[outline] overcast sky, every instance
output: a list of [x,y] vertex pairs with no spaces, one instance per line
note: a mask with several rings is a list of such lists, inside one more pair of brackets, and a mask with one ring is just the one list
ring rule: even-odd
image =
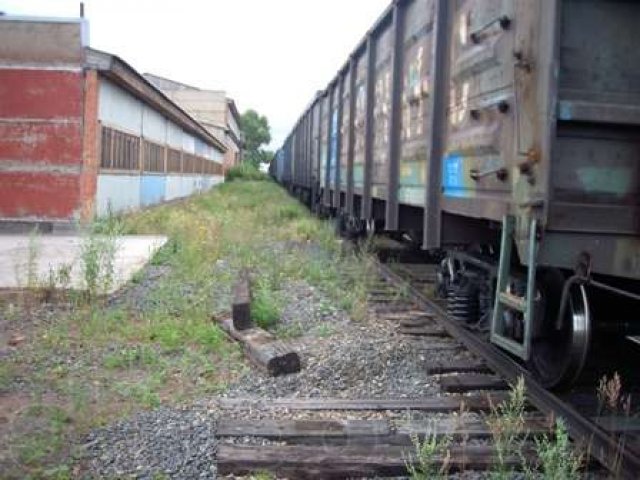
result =
[[[267,116],[271,124],[274,148],[279,145],[317,90],[324,88],[347,59],[348,55],[391,1],[388,0],[85,0],[85,15],[90,22],[90,46],[119,55],[140,72],[151,72],[202,88],[225,90],[236,101],[240,112],[252,107]],[[79,13],[79,0],[0,0],[0,11],[10,14],[74,17]]]

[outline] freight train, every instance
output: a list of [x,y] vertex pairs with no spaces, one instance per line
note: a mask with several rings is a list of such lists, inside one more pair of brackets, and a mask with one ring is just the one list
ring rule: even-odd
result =
[[631,0],[394,0],[357,46],[339,72],[308,106],[270,165],[271,174],[312,209],[333,216],[346,234],[384,233],[415,242],[425,250],[444,255],[438,269],[438,293],[447,298],[449,313],[461,322],[484,328],[491,342],[525,364],[540,381],[550,388],[571,385],[579,376],[601,331],[613,332],[637,341],[640,318],[640,2]]

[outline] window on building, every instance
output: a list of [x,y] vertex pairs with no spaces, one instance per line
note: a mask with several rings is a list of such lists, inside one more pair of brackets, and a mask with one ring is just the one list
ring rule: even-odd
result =
[[101,168],[119,170],[137,171],[140,167],[140,138],[117,130],[106,127],[102,127],[101,140]]
[[184,153],[183,156],[183,172],[186,173],[195,173],[196,171],[196,156],[192,154],[188,153]]
[[210,160],[206,160],[205,164],[206,168],[205,173],[209,175],[221,175],[222,173],[222,165],[214,161]]
[[164,163],[165,149],[163,146],[144,140],[144,172],[165,172],[165,167]]
[[182,173],[182,151],[170,148],[168,149],[167,168],[167,173]]

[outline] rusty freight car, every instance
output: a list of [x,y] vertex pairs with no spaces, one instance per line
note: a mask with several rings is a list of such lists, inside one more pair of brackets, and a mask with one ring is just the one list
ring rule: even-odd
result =
[[[625,0],[396,0],[389,6],[324,91],[317,95],[286,141],[277,162],[280,181],[314,208],[337,217],[342,229],[350,233],[383,232],[412,239],[426,249],[445,253],[439,272],[439,292],[448,299],[450,313],[462,322],[485,326],[493,343],[523,361],[549,388],[570,384],[581,374],[593,343],[593,331],[604,324],[609,331],[626,324],[625,336],[639,333],[640,323],[635,314],[640,306],[640,11],[640,2]],[[603,296],[622,306],[611,319],[600,307]]]

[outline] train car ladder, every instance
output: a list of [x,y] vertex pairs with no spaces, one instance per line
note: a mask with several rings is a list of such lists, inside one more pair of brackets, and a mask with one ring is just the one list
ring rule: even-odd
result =
[[[530,227],[526,292],[524,297],[518,296],[510,291],[511,267],[511,256],[515,223],[515,217],[507,214],[503,219],[503,226],[501,240],[500,260],[498,274],[495,303],[492,320],[491,333],[491,342],[524,360],[528,360],[530,355],[535,309],[536,286],[537,220],[532,218]],[[522,343],[506,336],[504,332],[505,314],[508,310],[522,313],[524,320],[524,335]]]

